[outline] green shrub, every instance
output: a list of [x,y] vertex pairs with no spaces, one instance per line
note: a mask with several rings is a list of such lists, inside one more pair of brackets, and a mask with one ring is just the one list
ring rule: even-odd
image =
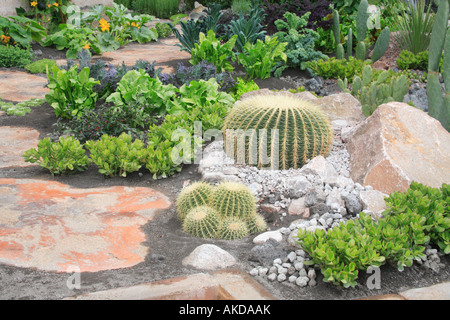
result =
[[173,33],[171,28],[170,27],[167,23],[159,23],[159,22],[155,24],[155,29],[158,35],[158,39],[170,37]]
[[54,108],[56,116],[59,116],[70,119],[81,115],[86,110],[95,108],[97,99],[97,93],[93,91],[93,87],[100,82],[89,77],[90,70],[87,66],[78,73],[76,65],[74,66],[67,71],[63,69],[59,69],[57,66],[53,66],[50,73],[47,69],[47,77],[49,82],[48,87],[50,91],[45,97],[47,102]]
[[122,133],[119,137],[112,137],[107,135],[103,135],[100,140],[96,141],[89,140],[85,144],[86,147],[90,152],[91,161],[97,165],[101,174],[111,177],[119,175],[119,176],[126,177],[127,173],[138,171],[142,166],[145,157],[146,151],[144,143],[138,139],[132,142],[132,137],[126,133]]
[[430,236],[432,244],[436,245],[446,254],[450,253],[450,184],[443,184],[440,189],[427,186],[416,182],[412,182],[409,189],[405,192],[394,192],[385,200],[388,207],[386,214],[397,215],[403,212],[416,212],[426,219],[425,226],[426,234]]
[[90,162],[88,158],[85,154],[85,151],[79,141],[70,136],[68,137],[61,137],[58,142],[51,142],[50,138],[44,138],[38,142],[37,150],[33,148],[26,151],[23,156],[26,162],[37,163],[41,166],[49,170],[52,175],[57,175],[77,172],[85,170]]
[[141,13],[145,13],[153,15],[157,17],[157,18],[161,18],[166,19],[178,12],[179,0],[134,0],[133,5],[134,9]]
[[17,46],[8,46],[0,45],[0,67],[17,67],[22,68],[31,63],[32,55],[31,50],[27,49],[22,49]]
[[284,51],[287,45],[287,42],[279,43],[277,37],[272,37],[266,36],[264,42],[258,39],[255,44],[247,43],[244,45],[243,52],[238,55],[238,61],[245,69],[250,79],[256,79],[254,78],[264,79],[269,78],[274,70],[282,66],[287,62],[287,56]]
[[360,75],[364,66],[371,62],[366,61],[362,61],[351,56],[347,59],[340,59],[332,58],[325,60],[310,61],[306,63],[306,67],[310,69],[313,74],[317,76],[320,76],[326,79],[342,79],[346,78],[350,81],[352,81],[355,75]]
[[298,235],[300,245],[312,258],[312,263],[318,264],[324,277],[324,282],[329,282],[347,287],[356,285],[359,270],[366,270],[370,266],[380,266],[387,262],[395,265],[400,272],[406,267],[412,266],[414,260],[419,261],[425,259],[425,244],[435,244],[446,254],[450,253],[450,218],[449,214],[450,194],[450,187],[445,183],[441,189],[429,187],[413,182],[407,192],[393,192],[386,200],[387,210],[383,213],[383,217],[375,221],[369,216],[361,212],[359,218],[346,221],[333,228],[325,231],[318,229],[314,232],[310,232],[300,229]]
[[278,32],[273,35],[279,38],[279,42],[286,42],[287,44],[285,50],[287,57],[287,65],[290,67],[299,67],[303,71],[306,67],[306,62],[313,60],[326,59],[329,57],[314,49],[314,44],[320,35],[315,31],[306,27],[311,12],[306,13],[300,17],[295,14],[287,12],[282,16],[287,20],[285,21],[280,19],[275,21]]
[[25,66],[25,69],[31,73],[35,74],[42,73],[46,73],[47,68],[52,70],[53,66],[56,66],[56,60],[46,59],[42,59],[31,63]]

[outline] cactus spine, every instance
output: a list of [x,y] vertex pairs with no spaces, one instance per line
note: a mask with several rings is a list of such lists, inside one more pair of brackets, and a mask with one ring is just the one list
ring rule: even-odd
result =
[[218,213],[214,209],[207,206],[199,206],[189,211],[185,218],[183,222],[183,230],[188,233],[196,237],[205,238],[215,238],[219,229],[220,223],[220,219]]
[[191,186],[184,188],[177,199],[177,204],[178,216],[182,220],[183,230],[188,233],[196,237],[207,238],[236,239],[244,237],[250,233],[262,232],[268,227],[263,217],[257,214],[256,209],[256,202],[254,197],[250,190],[244,184],[235,182],[223,182],[214,187],[205,182],[195,182]]
[[227,116],[225,120],[223,129],[226,153],[238,163],[244,163],[262,168],[267,167],[278,169],[300,168],[305,164],[307,159],[311,159],[319,155],[326,156],[330,150],[332,137],[332,132],[329,120],[317,107],[310,103],[297,98],[292,94],[284,92],[271,92],[267,90],[254,91],[237,102]]
[[256,213],[256,208],[255,199],[250,190],[244,185],[240,183],[227,181],[221,183],[216,187],[211,199],[211,206],[223,217],[229,217],[234,216],[246,220],[255,215]]
[[210,198],[213,192],[213,187],[209,184],[205,182],[194,182],[189,186],[183,189],[179,195],[177,199],[176,204],[178,215],[181,220],[184,220],[188,212],[194,208],[199,206],[208,205],[210,201]]
[[405,75],[402,75],[398,77],[389,79],[389,75],[388,71],[384,71],[379,74],[376,80],[373,77],[373,70],[368,64],[363,68],[362,75],[362,79],[358,76],[354,77],[351,93],[359,99],[362,105],[363,113],[367,116],[371,115],[379,105],[392,101],[397,101],[401,102],[408,91],[409,87],[409,81]]
[[[356,22],[357,26],[356,31],[357,45],[356,43],[355,57],[360,60],[365,60],[367,50],[365,40],[368,28],[367,27],[367,22],[369,17],[367,0],[362,0],[358,7]],[[387,49],[390,41],[390,31],[388,27],[385,27],[382,31],[375,44],[371,59],[374,62],[380,59]],[[340,42],[340,31],[339,26],[340,22],[339,13],[335,10],[333,10],[333,33],[337,45],[336,56],[337,59],[344,59],[344,47]],[[348,57],[352,55],[353,41],[353,31],[350,27],[347,39],[345,58],[348,59]]]
[[[428,76],[427,81],[427,94],[429,105],[429,115],[440,121],[444,128],[448,131],[450,131],[450,31],[447,27],[449,16],[449,0],[441,0],[439,4],[438,9],[432,30],[429,48]],[[445,97],[442,97],[442,91],[439,79],[439,64],[443,50],[444,50],[444,61],[442,74],[444,78],[445,90]]]
[[236,217],[226,217],[221,223],[218,232],[218,237],[222,239],[229,240],[239,239],[249,235],[249,231],[246,223],[242,220]]

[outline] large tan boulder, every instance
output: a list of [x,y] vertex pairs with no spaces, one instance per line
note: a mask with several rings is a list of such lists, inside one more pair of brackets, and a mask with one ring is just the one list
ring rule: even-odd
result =
[[350,138],[347,147],[350,157],[351,178],[356,182],[372,186],[376,189],[387,194],[396,191],[405,191],[413,180],[434,187],[441,187],[443,183],[450,183],[450,133],[445,130],[437,120],[429,116],[424,112],[401,102],[392,102],[382,105],[356,129]]
[[356,123],[365,119],[365,117],[362,111],[361,104],[358,100],[349,93],[338,93],[319,98],[311,101],[313,103],[317,105],[323,112],[329,116],[331,121],[338,120],[345,120],[350,123]]

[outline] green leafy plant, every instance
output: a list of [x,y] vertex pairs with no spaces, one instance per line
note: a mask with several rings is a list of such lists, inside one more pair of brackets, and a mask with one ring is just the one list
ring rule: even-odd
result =
[[179,91],[180,97],[171,101],[172,105],[168,111],[171,114],[177,114],[185,112],[191,112],[196,109],[202,109],[208,106],[218,104],[231,105],[234,101],[233,97],[229,94],[225,92],[219,91],[219,85],[214,77],[207,80],[191,81],[188,86],[185,84],[180,87]]
[[[326,156],[330,150],[332,138],[331,126],[326,116],[311,104],[298,98],[291,94],[279,93],[263,94],[257,93],[238,100],[226,117],[223,129],[226,153],[238,163],[256,166],[260,168],[269,167],[275,170],[286,170],[292,168],[300,168],[305,164],[307,159],[311,159],[319,155]],[[265,129],[266,133],[261,133]],[[250,135],[246,139],[245,135]]]
[[[440,121],[443,127],[450,132],[450,72],[447,70],[450,70],[450,31],[447,26],[449,17],[449,8],[450,4],[446,1],[440,1],[432,31],[429,48],[428,76],[427,89],[427,94],[429,106],[429,115]],[[442,75],[444,79],[445,93],[445,97],[442,96],[442,90],[439,78],[439,65],[442,58],[443,60],[443,71]]]
[[95,107],[97,99],[97,94],[93,90],[93,86],[100,83],[89,77],[89,68],[85,67],[78,73],[76,65],[67,71],[63,69],[59,69],[57,66],[53,66],[50,73],[47,68],[47,75],[49,83],[47,87],[51,90],[45,97],[46,101],[54,108],[56,116],[60,116],[69,119],[73,117],[79,116],[87,109],[92,109]]
[[250,79],[256,79],[254,78],[264,79],[269,78],[273,71],[287,62],[287,56],[284,51],[287,45],[285,42],[282,43],[278,41],[277,37],[272,37],[266,36],[264,41],[259,40],[254,44],[246,43],[243,49],[243,52],[238,55],[238,61],[245,69]]
[[56,66],[56,60],[50,59],[42,59],[35,61],[25,66],[24,68],[31,73],[35,74],[40,73],[46,73],[47,68],[51,69],[54,66]]
[[326,59],[329,57],[314,49],[314,45],[319,36],[317,32],[311,29],[307,28],[308,20],[311,13],[309,12],[300,17],[295,14],[288,12],[286,12],[283,17],[287,20],[285,21],[280,19],[274,22],[279,32],[273,35],[278,38],[280,42],[286,42],[287,44],[285,50],[287,57],[287,66],[292,67],[299,67],[303,71],[306,67],[306,62],[308,61],[322,59]]
[[425,0],[418,0],[414,1],[407,1],[407,10],[402,11],[395,21],[394,26],[398,30],[394,35],[398,48],[410,51],[416,54],[427,50],[430,43],[430,38],[434,20],[434,16],[432,12],[431,5],[427,5]]
[[[41,43],[43,47],[55,46],[57,50],[66,50],[66,57],[69,59],[77,59],[77,53],[83,49],[88,49],[93,51],[98,54],[100,54],[105,51],[112,51],[107,48],[100,46],[99,42],[95,34],[94,30],[88,27],[79,27],[69,24],[59,24],[58,31],[46,37]],[[115,47],[116,50],[119,47]]]
[[362,61],[351,56],[347,59],[340,59],[332,58],[325,60],[310,61],[306,63],[307,68],[316,76],[320,76],[326,79],[342,79],[347,78],[350,82],[356,75],[360,75],[365,65],[370,63],[367,61]]
[[216,37],[214,31],[209,30],[206,36],[202,31],[199,35],[199,42],[194,44],[194,47],[191,51],[192,58],[189,62],[193,65],[195,65],[203,61],[206,61],[215,65],[217,69],[217,72],[230,71],[234,69],[229,60],[232,58],[234,58],[233,49],[236,42],[237,36],[232,36],[226,43],[222,44],[220,42]]
[[31,43],[34,40],[38,42],[42,40],[47,35],[44,27],[41,26],[37,21],[21,16],[11,16],[9,17],[0,17],[0,40],[5,44],[14,44],[16,43],[23,47],[28,47]]
[[231,20],[227,30],[227,37],[228,39],[236,35],[237,37],[235,48],[235,52],[239,53],[243,52],[244,44],[249,43],[254,44],[258,39],[263,41],[266,33],[263,26],[264,14],[264,9],[256,7],[251,9],[248,15],[241,14],[238,19]]
[[391,215],[398,215],[402,213],[407,213],[414,212],[425,218],[424,226],[425,232],[430,238],[431,242],[439,247],[441,251],[446,254],[450,254],[450,185],[444,183],[440,189],[427,186],[413,181],[406,192],[395,192],[391,194],[386,199],[386,204],[388,208],[385,212]]
[[79,141],[70,136],[68,137],[61,137],[58,142],[53,142],[48,138],[44,138],[38,142],[37,150],[33,148],[26,151],[23,156],[26,162],[37,163],[41,166],[49,170],[52,175],[57,175],[77,172],[86,170],[90,162],[88,158],[85,154],[85,151]]
[[103,135],[100,140],[94,141],[90,140],[85,143],[86,148],[90,151],[90,157],[93,163],[97,165],[101,174],[111,177],[118,175],[124,177],[129,173],[137,171],[142,167],[145,158],[146,150],[144,143],[138,139],[132,141],[132,137],[126,133],[122,133],[119,137],[112,137],[107,135]]
[[182,51],[187,51],[189,54],[194,47],[195,43],[198,43],[200,33],[207,34],[209,30],[213,30],[215,34],[219,34],[219,30],[223,28],[219,21],[223,14],[220,9],[220,5],[211,5],[208,11],[207,10],[207,15],[196,20],[192,19],[185,21],[180,21],[181,33],[172,23],[168,23],[180,43],[176,45],[178,45]]
[[166,113],[169,102],[178,90],[172,85],[163,85],[159,79],[150,77],[143,69],[138,70],[131,70],[126,73],[118,83],[116,91],[106,98],[106,102],[111,102],[118,108],[130,104],[141,105],[147,113],[155,113],[159,115]]
[[232,94],[233,95],[235,100],[239,100],[240,97],[245,93],[253,91],[258,90],[260,89],[258,85],[253,81],[255,80],[249,80],[247,81],[241,78],[238,78]]
[[6,45],[8,46],[0,45],[0,67],[18,67],[22,68],[31,63],[31,58],[32,60],[33,55],[30,49],[23,49],[18,46]]
[[30,107],[38,106],[42,105],[45,101],[45,99],[39,99],[35,98],[37,99],[32,99],[25,101],[20,102],[16,104],[12,103],[6,103],[0,100],[0,110],[6,112],[8,116],[9,115],[19,116],[23,116],[31,111]]
[[165,38],[170,37],[173,33],[171,28],[170,27],[167,23],[163,23],[157,22],[155,26],[155,29],[158,35],[158,38]]

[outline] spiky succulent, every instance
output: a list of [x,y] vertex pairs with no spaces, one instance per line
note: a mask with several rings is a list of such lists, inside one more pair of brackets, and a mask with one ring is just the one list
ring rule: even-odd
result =
[[181,220],[185,220],[184,219],[189,211],[196,207],[205,205],[209,205],[211,196],[214,190],[213,186],[206,182],[198,181],[200,182],[195,182],[188,186],[183,189],[180,193],[177,199],[176,204],[178,215]]
[[205,238],[215,238],[219,229],[220,221],[219,215],[217,213],[213,208],[206,206],[200,206],[195,208],[188,212],[183,222],[183,230],[188,233],[196,237]]
[[255,233],[262,232],[266,230],[267,228],[267,224],[263,217],[261,215],[257,214],[255,214],[248,219],[247,224],[249,231],[250,234]]
[[256,208],[255,199],[248,187],[241,183],[228,181],[224,181],[217,185],[211,198],[211,206],[223,217],[238,217],[243,219],[247,219],[256,214]]
[[320,109],[311,103],[303,100],[288,92],[274,92],[267,90],[259,90],[243,96],[234,106],[225,119],[223,131],[225,144],[225,150],[229,157],[234,158],[237,163],[254,165],[260,168],[265,167],[276,169],[300,168],[305,164],[307,159],[311,159],[319,155],[326,156],[330,150],[332,138],[332,131],[329,119]]
[[218,238],[229,240],[240,239],[250,234],[249,233],[248,227],[245,221],[239,218],[235,217],[225,217],[222,221],[219,227],[218,234]]

